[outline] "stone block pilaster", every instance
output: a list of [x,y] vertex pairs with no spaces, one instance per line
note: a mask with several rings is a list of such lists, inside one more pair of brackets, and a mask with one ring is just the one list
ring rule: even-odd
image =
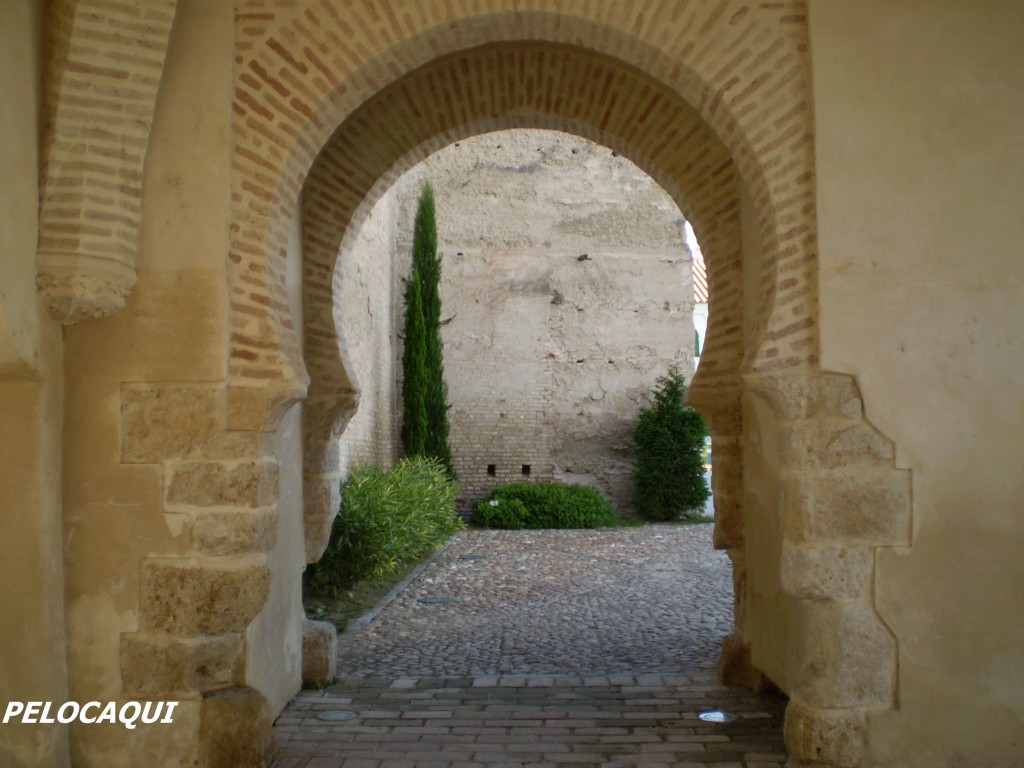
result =
[[247,686],[241,685],[204,693],[201,710],[200,739],[203,761],[204,768],[261,768],[269,763],[275,750],[270,711],[266,699],[257,691]]
[[282,411],[254,396],[277,390],[252,388],[233,395],[223,383],[126,383],[121,390],[121,462],[128,464],[156,464],[162,468],[164,513],[184,521],[189,533],[189,554],[184,557],[150,557],[141,564],[139,631],[121,636],[121,673],[125,695],[145,699],[179,699],[193,707],[198,748],[207,766],[263,765],[272,748],[268,705],[260,693],[246,686],[246,654],[245,633],[268,599],[271,576],[265,556],[274,547],[277,535],[278,465],[268,449],[267,428],[260,420]]
[[790,755],[789,767],[794,768],[862,768],[867,765],[867,718],[864,710],[847,708],[831,709],[810,707],[795,699],[791,699],[786,711],[785,726],[785,742]]
[[891,708],[895,703],[898,658],[896,640],[874,610],[873,584],[876,548],[911,544],[911,488],[909,472],[895,467],[895,447],[865,419],[863,405],[854,378],[836,374],[814,374],[800,377],[751,377],[750,386],[768,401],[779,421],[779,500],[783,531],[780,578],[783,590],[800,601],[799,664],[787,692],[791,698],[786,717],[786,740],[793,766],[812,768],[853,768],[866,764],[866,721],[868,712]]

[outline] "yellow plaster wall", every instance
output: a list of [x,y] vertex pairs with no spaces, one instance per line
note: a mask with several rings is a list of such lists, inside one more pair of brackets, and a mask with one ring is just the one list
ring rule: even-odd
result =
[[23,378],[38,379],[44,372],[43,348],[60,337],[47,315],[39,311],[34,282],[39,190],[38,184],[42,101],[42,52],[43,18],[42,3],[29,0],[13,0],[0,5],[0,90],[4,95],[4,108],[0,112],[0,168],[4,181],[0,191],[0,261],[4,278],[0,283],[0,379]]
[[247,633],[247,684],[261,692],[268,700],[271,716],[275,717],[300,690],[302,681],[302,624],[304,616],[301,588],[301,580],[305,559],[302,500],[302,448],[301,405],[295,405],[284,417],[278,431],[276,447],[280,470],[280,491],[276,545],[267,555],[267,562],[272,574],[269,597],[263,609],[250,626]]
[[747,575],[742,626],[744,640],[751,643],[753,665],[786,692],[792,691],[793,681],[791,640],[796,636],[798,616],[796,601],[784,593],[781,584],[781,551],[783,536],[783,517],[779,502],[778,476],[779,472],[779,440],[777,420],[769,405],[754,393],[746,392],[743,398],[743,488],[745,528],[747,537],[746,558]]
[[1024,479],[1021,468],[1024,403],[1019,390],[1024,377],[1024,244],[1024,182],[1021,175],[1024,135],[1024,5],[1014,0],[920,0],[915,2],[815,0],[810,15],[816,103],[822,353],[824,368],[856,374],[870,421],[898,445],[897,463],[913,471],[913,536],[911,548],[878,551],[875,605],[899,641],[898,709],[870,720],[871,748],[878,765],[1006,768],[1024,764],[1024,530],[1021,513]]
[[[742,492],[745,537],[747,545],[744,549],[746,574],[744,594],[737,595],[736,628],[741,637],[751,644],[752,660],[756,668],[786,692],[792,690],[793,678],[790,638],[795,636],[799,617],[795,601],[783,591],[781,581],[781,551],[783,539],[783,512],[780,505],[778,476],[780,469],[778,418],[764,398],[748,389],[742,396]],[[740,184],[741,233],[744,265],[743,276],[743,333],[746,340],[753,331],[761,297],[762,248],[758,230],[757,211],[747,185]]]
[[[231,4],[225,1],[182,0],[171,39],[147,157],[142,202],[144,214],[137,259],[138,281],[125,309],[103,320],[83,322],[66,329],[65,522],[70,680],[73,699],[111,699],[121,695],[121,635],[138,630],[140,559],[154,556],[185,556],[189,545],[189,528],[184,514],[163,514],[163,465],[122,463],[122,389],[126,383],[218,383],[225,379],[227,344],[225,263],[228,235],[229,142],[231,75]],[[75,734],[74,757],[82,765],[118,765],[125,753],[115,742],[127,736],[81,726]]]
[[[279,489],[277,533],[275,546],[267,555],[267,562],[272,574],[269,597],[263,609],[250,626],[247,633],[247,684],[258,690],[267,698],[272,716],[276,716],[302,688],[302,625],[304,617],[301,580],[305,562],[305,541],[303,521],[303,487],[302,404],[296,404],[284,416],[276,434],[275,451],[279,464]],[[302,336],[302,232],[300,206],[293,221],[288,243],[287,288],[290,314],[300,340]]]
[[[63,700],[67,699],[60,494],[61,472],[60,439],[62,413],[61,330],[37,301],[35,284],[41,108],[43,3],[27,0],[0,3],[0,92],[5,96],[0,115],[0,285],[0,582],[3,586],[3,619],[0,624],[0,700]],[[69,759],[66,727],[9,724],[0,727],[0,765],[67,766]]]

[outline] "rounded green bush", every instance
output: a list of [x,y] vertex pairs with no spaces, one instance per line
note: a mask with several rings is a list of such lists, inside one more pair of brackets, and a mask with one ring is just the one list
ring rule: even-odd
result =
[[341,504],[333,525],[329,543],[320,561],[308,567],[304,575],[304,586],[313,594],[332,595],[366,578],[386,576],[431,554],[451,535],[466,526],[454,511],[458,490],[441,460],[418,457],[401,460],[389,469],[372,466],[361,466],[354,469],[341,485]]
[[513,483],[499,487],[486,497],[473,503],[472,523],[486,527],[512,529],[567,528],[597,528],[617,525],[618,520],[611,505],[596,489],[576,484],[538,483]]

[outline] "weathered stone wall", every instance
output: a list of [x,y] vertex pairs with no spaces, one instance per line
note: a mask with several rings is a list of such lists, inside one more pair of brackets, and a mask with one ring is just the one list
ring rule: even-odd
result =
[[[39,174],[43,121],[44,4],[31,0],[0,2],[0,93],[4,99],[0,115],[0,281],[0,583],[4,584],[0,627],[0,697],[6,700],[68,700],[68,686],[62,522],[63,349],[60,326],[38,300],[34,256],[38,243]],[[0,726],[0,765],[61,768],[70,765],[67,725],[42,727],[11,722]]]
[[439,248],[444,258],[442,287],[445,363],[451,409],[451,444],[465,499],[477,498],[499,484],[528,478],[583,483],[597,487],[625,514],[632,503],[633,431],[640,405],[656,380],[673,361],[689,376],[693,369],[692,280],[679,207],[648,175],[610,149],[581,138],[554,131],[516,130],[491,133],[463,140],[435,153],[403,178],[394,191],[401,207],[397,251],[407,274],[413,222],[421,184],[428,180],[436,191]]
[[351,249],[345,248],[337,268],[336,280],[341,284],[335,296],[335,320],[350,376],[359,394],[356,410],[339,441],[339,471],[343,476],[355,464],[389,465],[395,459],[395,412],[399,405],[396,399],[395,288],[393,273],[397,211],[397,198],[389,194],[376,204],[359,229]]

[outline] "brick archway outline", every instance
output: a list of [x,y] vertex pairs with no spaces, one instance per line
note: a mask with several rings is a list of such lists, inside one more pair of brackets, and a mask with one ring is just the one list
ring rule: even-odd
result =
[[[228,382],[124,382],[120,415],[126,436],[158,412],[162,428],[122,445],[122,463],[164,463],[165,513],[189,516],[190,540],[187,557],[150,555],[141,564],[139,631],[121,637],[122,689],[131,696],[182,697],[192,710],[245,681],[245,631],[267,599],[265,555],[273,546],[277,507],[277,465],[264,440],[284,410],[305,393],[306,373],[285,300],[286,234],[309,170],[335,129],[371,98],[431,62],[485,45],[526,44],[574,47],[596,61],[628,67],[691,106],[727,149],[750,194],[763,241],[759,294],[734,389],[696,386],[702,409],[721,434],[739,435],[746,417],[740,396],[758,397],[774,413],[780,438],[779,499],[782,522],[781,586],[806,614],[797,630],[804,653],[793,661],[786,739],[795,758],[821,765],[858,765],[866,763],[865,724],[869,712],[894,706],[895,642],[874,613],[872,583],[876,548],[910,544],[909,473],[894,469],[893,446],[869,426],[854,379],[818,371],[813,145],[805,0],[646,0],[631,4],[594,0],[566,9],[560,0],[452,0],[448,2],[354,0],[342,9],[329,0],[237,0],[234,50],[236,55],[230,248],[231,362]],[[129,243],[139,214],[137,204],[149,118],[133,128],[134,150],[113,165],[129,181],[110,196]],[[116,310],[133,277],[130,249],[117,248],[116,264],[92,299],[114,296],[87,310],[87,315]],[[627,136],[602,138],[600,119],[568,127],[626,151],[678,198],[672,179]],[[57,122],[83,82],[50,71],[47,112]],[[745,511],[739,499],[736,530],[718,532],[738,566],[738,594],[742,594]],[[176,3],[161,0],[161,21],[137,40],[154,44],[161,62]],[[58,45],[92,41],[87,24],[59,28]],[[45,190],[60,169],[67,147],[47,146]],[[743,318],[716,311],[711,331],[727,336]],[[143,113],[151,113],[159,84],[155,73],[140,91]],[[106,183],[73,160],[64,169],[87,182]],[[192,754],[197,741],[176,738],[167,748]],[[723,280],[712,267],[713,298],[721,309]],[[494,127],[537,117],[500,113]],[[60,2],[61,11],[89,11],[93,3]],[[101,41],[94,46],[100,56],[114,55],[113,45]],[[405,142],[391,153],[396,159],[416,147]],[[743,480],[736,439],[737,484]]]
[[[823,765],[854,765],[864,753],[864,726],[869,710],[893,706],[895,642],[874,615],[870,586],[874,548],[906,543],[909,499],[902,496],[905,474],[892,469],[892,447],[866,424],[853,379],[817,371],[817,317],[813,155],[805,4],[798,1],[767,5],[734,0],[671,3],[654,0],[641,9],[597,1],[581,15],[544,10],[555,3],[495,0],[489,13],[445,4],[395,5],[355,4],[343,13],[313,1],[238,9],[237,54],[230,265],[232,348],[226,416],[227,432],[269,432],[284,409],[305,393],[306,373],[284,296],[287,231],[314,160],[333,133],[365,103],[418,70],[448,56],[486,46],[566,46],[585,51],[589,61],[632,69],[690,106],[727,150],[751,198],[762,240],[757,306],[748,321],[739,385],[704,389],[700,405],[721,434],[737,436],[731,449],[740,476],[741,397],[745,391],[770,405],[782,434],[779,506],[788,529],[783,538],[782,582],[785,593],[804,608],[797,631],[807,653],[793,662],[787,741],[794,756]],[[685,205],[669,174],[633,136],[605,136],[601,118],[568,125],[605,144],[617,145]],[[408,137],[389,147],[382,135],[349,160],[354,170],[369,171],[364,197],[399,159],[422,144]],[[827,507],[836,469],[871,469],[874,473],[849,475],[840,504],[844,509],[865,500],[882,501],[870,519],[836,523]],[[738,566],[737,593],[743,595],[744,517],[740,499],[736,527],[718,535]],[[445,143],[458,135],[457,103],[441,100],[434,115],[444,123],[425,138]],[[711,321],[714,333],[743,332],[743,317],[716,312]],[[489,117],[505,128],[530,115],[506,108]],[[615,115],[630,94],[610,92],[605,114]],[[891,477],[892,500],[877,498],[877,480]],[[851,657],[837,635],[845,631],[858,633]],[[740,200],[734,195],[718,214],[737,216]],[[720,303],[722,280],[712,267],[712,289]],[[661,134],[667,147],[678,136],[670,125]],[[505,83],[510,92],[527,84],[517,77]],[[828,556],[849,551],[856,556],[844,562]],[[377,152],[392,159],[375,166]],[[485,78],[493,92],[503,84]],[[697,232],[708,243],[715,233]],[[699,227],[713,226],[698,214]]]
[[[345,20],[329,8],[309,7],[238,14],[238,61],[235,108],[234,223],[232,234],[232,273],[245,276],[252,289],[235,291],[232,300],[236,344],[231,374],[237,386],[280,381],[279,389],[295,395],[303,389],[305,378],[297,341],[284,310],[282,265],[288,224],[312,161],[335,128],[371,96],[417,68],[449,52],[512,41],[578,46],[634,68],[693,106],[730,151],[757,204],[764,253],[761,304],[753,336],[764,341],[747,344],[755,369],[768,371],[817,363],[817,340],[813,304],[813,213],[813,165],[806,57],[806,27],[801,3],[753,11],[746,2],[728,0],[713,7],[703,3],[680,4],[670,13],[677,36],[661,48],[635,32],[627,32],[635,12],[603,3],[589,17],[539,10],[504,10],[438,19],[395,44],[392,32],[372,32],[391,23],[369,7],[360,30],[368,42],[342,54],[334,46],[354,30],[350,20],[361,15],[355,8]],[[647,18],[646,37],[665,38],[666,28],[653,27],[663,8]],[[777,269],[791,274],[784,292],[773,291]],[[656,178],[663,174],[638,158],[633,159]],[[383,47],[369,56],[374,40]],[[743,71],[730,65],[745,61]]]
[[[715,293],[713,318],[742,315],[741,254],[738,175],[726,149],[691,108],[628,69],[572,48],[530,45],[492,46],[451,55],[419,70],[367,102],[339,127],[315,162],[303,190],[305,356],[310,379],[305,430],[307,560],[317,560],[325,547],[337,500],[337,439],[355,409],[356,392],[344,362],[343,329],[335,326],[336,262],[346,249],[347,235],[358,229],[358,223],[392,181],[432,152],[465,136],[512,127],[541,127],[575,133],[602,143],[652,169],[699,231],[707,253]],[[515,93],[504,117],[489,117],[500,106],[491,100],[467,97],[466,122],[449,128],[428,120],[406,129],[399,140],[388,127],[399,113],[428,111],[430,96],[460,71],[491,70],[500,82],[514,72],[537,72],[546,67],[569,72],[580,88],[579,104],[568,104],[561,110],[572,117],[549,111],[557,96],[545,88]],[[743,344],[740,325],[722,319],[712,324],[697,392],[737,392]],[[614,84],[619,91],[639,94],[602,128],[594,127],[604,108],[586,92],[586,83]],[[648,123],[675,126],[680,139],[671,151],[647,155],[651,138],[664,147],[656,132],[630,140],[622,137]],[[386,147],[400,150],[402,139],[414,147],[398,157],[385,153],[368,161],[363,148],[384,136]],[[731,531],[734,543],[742,542],[737,533],[741,525],[733,513],[731,523],[721,526],[720,546],[731,546],[724,532]],[[713,426],[722,437],[736,438],[723,432],[738,421],[735,417]],[[721,452],[720,462],[738,461],[738,457]],[[727,509],[723,506],[719,519],[725,522]],[[577,108],[590,102],[589,112]]]

